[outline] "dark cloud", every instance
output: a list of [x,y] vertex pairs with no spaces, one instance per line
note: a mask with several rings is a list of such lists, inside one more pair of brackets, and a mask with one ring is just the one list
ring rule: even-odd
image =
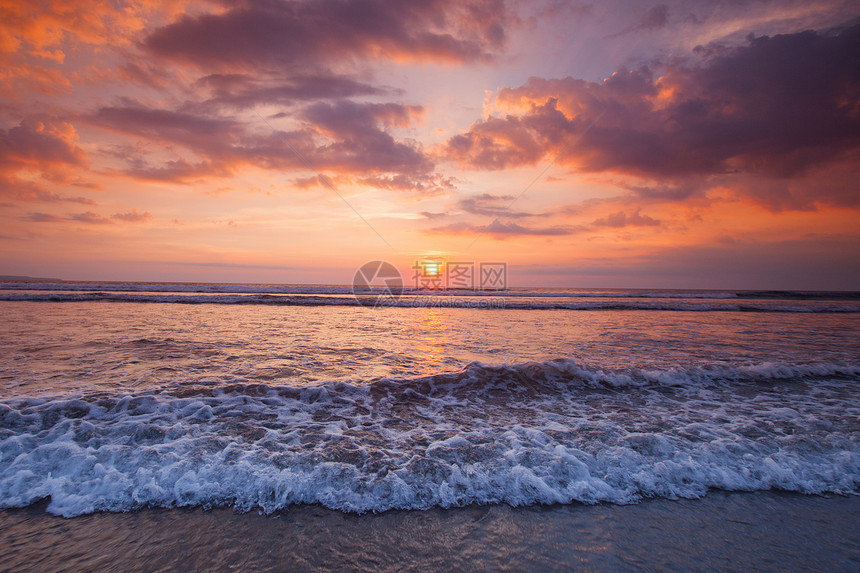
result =
[[550,97],[541,105],[532,104],[530,111],[520,116],[508,115],[503,118],[490,117],[473,124],[467,133],[454,136],[447,143],[447,151],[450,156],[472,167],[498,170],[525,164],[533,164],[544,157],[550,150],[560,149],[566,138],[575,133],[579,122],[567,118],[564,113],[557,109],[558,99]]
[[377,58],[462,62],[490,59],[506,42],[505,30],[515,19],[502,0],[476,0],[465,2],[450,0],[427,0],[420,2],[393,2],[381,0],[342,0],[290,1],[246,0],[226,3],[224,12],[184,16],[176,22],[157,29],[143,41],[144,48],[161,57],[191,62],[206,68],[276,67],[280,69],[307,69],[346,59]]
[[63,221],[66,219],[50,214],[43,213],[37,212],[33,212],[22,218],[26,221],[39,223],[48,222],[58,222]]
[[209,96],[201,106],[219,108],[228,107],[241,109],[253,107],[260,104],[269,104],[292,105],[305,101],[323,99],[340,99],[361,96],[372,96],[389,94],[395,91],[363,83],[349,76],[329,74],[292,75],[287,79],[266,76],[258,77],[242,74],[211,74],[195,82],[195,87],[199,90],[208,90]]
[[302,124],[291,131],[279,131],[276,124],[251,125],[216,115],[176,110],[149,109],[132,101],[122,106],[103,107],[87,119],[101,127],[153,140],[163,144],[178,144],[202,159],[197,161],[180,158],[154,167],[139,157],[128,158],[127,175],[145,180],[187,182],[206,175],[228,175],[241,165],[254,165],[268,169],[308,169],[308,164],[316,169],[358,176],[363,183],[389,189],[412,189],[420,192],[450,188],[451,181],[434,173],[434,163],[417,142],[397,140],[388,130],[407,126],[423,112],[420,107],[391,103],[358,103],[346,100],[318,102],[304,108],[294,117]]
[[615,183],[620,187],[630,190],[640,197],[647,199],[667,200],[678,201],[699,195],[708,188],[705,182],[700,181],[698,182],[686,182],[680,185],[673,185],[673,184],[657,186],[635,185],[631,185],[621,182]]
[[[502,89],[497,97],[501,104],[530,107],[526,112],[477,121],[466,133],[452,137],[447,143],[447,155],[469,168],[500,169],[532,164],[565,150],[560,161],[590,172],[613,172],[643,176],[660,182],[665,192],[685,195],[684,180],[692,177],[751,175],[776,179],[796,177],[816,168],[848,161],[860,148],[860,25],[833,34],[809,32],[750,39],[746,46],[705,55],[698,65],[677,61],[661,67],[656,64],[619,72],[601,83],[568,78],[553,80],[532,78],[523,87]],[[566,151],[564,147],[576,137],[582,137]]]
[[179,111],[147,108],[133,101],[126,101],[124,106],[101,107],[89,120],[97,125],[117,131],[137,135],[158,141],[176,143],[192,148],[204,148],[213,150],[230,146],[231,141],[241,128],[241,124],[234,120]]
[[181,183],[191,184],[198,181],[207,176],[228,176],[232,174],[231,168],[220,167],[208,161],[203,161],[192,163],[183,158],[176,160],[167,161],[162,166],[152,166],[142,160],[130,161],[129,167],[124,170],[124,174],[142,181]]
[[310,122],[319,133],[330,138],[331,142],[319,146],[314,152],[316,158],[307,158],[314,165],[345,168],[353,172],[381,171],[386,172],[392,171],[404,174],[428,173],[432,168],[432,163],[417,144],[398,141],[386,131],[385,127],[404,127],[410,124],[412,118],[420,113],[420,108],[391,103],[380,104],[340,101],[332,103],[321,102],[311,105],[303,114],[304,119]]
[[639,26],[642,29],[656,29],[665,27],[668,22],[669,8],[664,3],[650,7],[640,21]]

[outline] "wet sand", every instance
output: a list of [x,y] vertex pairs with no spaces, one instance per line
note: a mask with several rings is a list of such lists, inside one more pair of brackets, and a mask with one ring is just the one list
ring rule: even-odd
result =
[[812,496],[776,492],[734,493],[714,492],[700,500],[651,500],[635,505],[565,505],[513,508],[505,505],[359,515],[347,514],[317,506],[302,506],[274,515],[238,514],[229,509],[150,509],[127,513],[104,513],[65,519],[44,512],[44,505],[0,513],[0,569],[23,571],[99,570],[103,571],[238,570],[372,570],[376,571],[429,570],[730,570],[763,571],[785,570],[860,571],[860,497]]

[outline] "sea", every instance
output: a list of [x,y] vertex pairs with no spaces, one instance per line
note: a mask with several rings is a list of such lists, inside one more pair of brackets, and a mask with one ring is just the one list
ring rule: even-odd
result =
[[[482,540],[467,546],[477,552],[492,534],[501,548],[530,547],[490,562],[505,570],[529,555],[548,569],[564,569],[575,563],[637,568],[683,566],[690,552],[676,548],[679,561],[629,561],[635,550],[611,554],[622,561],[609,562],[605,547],[622,541],[590,538],[606,524],[652,523],[661,514],[670,536],[705,514],[791,519],[805,525],[816,515],[833,515],[836,530],[803,537],[820,549],[825,538],[848,536],[824,564],[835,570],[860,567],[860,292],[517,288],[498,291],[404,291],[369,302],[349,286],[11,281],[0,283],[0,539],[23,566],[34,549],[55,568],[105,565],[84,559],[120,551],[105,541],[91,553],[56,549],[80,532],[128,531],[141,548],[140,527],[154,535],[169,530],[196,531],[253,529],[255,536],[279,534],[254,553],[290,546],[301,523],[327,523],[318,531],[301,527],[310,547],[332,546],[333,531],[359,548],[339,558],[361,555],[361,532],[399,541],[400,549],[415,541],[402,531],[414,529],[430,559],[469,553],[450,539],[459,526]],[[701,546],[713,561],[691,559],[686,565],[742,566],[707,553],[731,536],[749,544],[749,530],[732,530]],[[406,569],[420,561],[387,562],[378,556],[357,568]],[[799,544],[776,526],[774,535],[789,553]],[[219,568],[234,562],[206,563],[211,554],[199,547],[195,563]],[[809,564],[810,553],[799,552],[798,561],[763,561],[763,565]],[[537,522],[546,526],[525,536],[521,529]],[[119,570],[130,567],[115,555],[110,563]]]

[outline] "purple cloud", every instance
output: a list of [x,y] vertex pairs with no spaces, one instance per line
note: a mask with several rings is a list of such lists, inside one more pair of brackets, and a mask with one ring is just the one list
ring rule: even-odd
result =
[[144,39],[143,46],[153,54],[165,58],[190,62],[211,69],[251,66],[296,70],[320,67],[330,61],[341,61],[345,58],[379,58],[461,62],[490,59],[506,42],[505,28],[517,20],[502,0],[475,0],[464,2],[449,0],[428,0],[421,2],[388,2],[381,0],[320,0],[312,2],[263,2],[247,0],[228,4],[222,13],[184,16],[177,21],[157,29]]
[[390,189],[409,189],[421,192],[436,191],[450,187],[451,181],[434,173],[434,163],[417,142],[396,140],[389,132],[391,128],[408,126],[422,111],[420,107],[391,103],[363,103],[342,100],[333,102],[319,102],[306,107],[296,117],[304,125],[292,131],[272,131],[278,124],[251,125],[222,117],[184,111],[150,109],[131,101],[123,106],[103,107],[87,119],[101,127],[165,143],[181,145],[204,160],[194,163],[183,158],[153,167],[139,157],[126,158],[129,165],[125,172],[130,176],[145,180],[184,182],[206,175],[228,175],[241,165],[254,165],[268,169],[307,169],[307,163],[317,169],[360,176],[362,183]]
[[385,95],[396,91],[367,84],[345,75],[330,74],[294,74],[285,79],[265,74],[259,77],[242,74],[213,74],[206,76],[195,82],[195,88],[209,91],[209,96],[201,105],[205,107],[246,109],[261,104],[275,104],[291,106],[299,102],[323,99],[341,99],[362,96]]
[[[860,147],[860,114],[856,99],[860,89],[860,24],[833,34],[812,32],[753,38],[745,46],[734,49],[699,49],[697,66],[690,59],[620,71],[601,83],[569,78],[553,80],[532,78],[522,87],[501,89],[497,100],[503,104],[532,106],[526,112],[481,120],[446,142],[446,155],[466,167],[489,170],[531,165],[564,151],[560,160],[583,171],[631,174],[668,184],[663,190],[683,194],[686,182],[698,177],[750,176],[775,179],[803,176],[816,169],[851,161]],[[575,137],[581,137],[575,145],[565,148]],[[816,200],[829,200],[825,194]]]

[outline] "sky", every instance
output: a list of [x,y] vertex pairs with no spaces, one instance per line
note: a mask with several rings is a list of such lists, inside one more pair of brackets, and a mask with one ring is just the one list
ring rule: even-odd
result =
[[860,290],[860,9],[854,1],[686,0],[658,3],[624,0],[593,2],[477,0],[160,1],[0,1],[0,274],[83,280],[349,284],[359,265],[385,259],[401,269],[407,282],[414,261],[506,262],[509,286]]

